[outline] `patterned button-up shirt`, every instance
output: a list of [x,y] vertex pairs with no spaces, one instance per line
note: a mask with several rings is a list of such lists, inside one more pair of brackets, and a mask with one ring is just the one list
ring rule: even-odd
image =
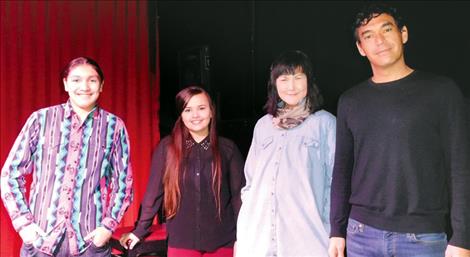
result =
[[[29,117],[14,144],[1,172],[1,196],[11,218],[15,230],[19,231],[24,227],[35,222],[47,234],[33,242],[34,247],[47,254],[53,254],[64,232],[69,239],[71,255],[77,255],[86,250],[90,243],[83,238],[97,227],[102,226],[113,232],[116,228],[132,199],[132,173],[130,162],[128,137],[123,121],[116,116],[96,106],[82,123],[77,114],[73,111],[69,101],[67,103],[38,110]],[[25,175],[34,171],[28,203],[25,197]]]

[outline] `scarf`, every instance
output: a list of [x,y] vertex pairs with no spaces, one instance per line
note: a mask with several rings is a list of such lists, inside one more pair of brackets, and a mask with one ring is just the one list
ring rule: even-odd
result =
[[311,113],[306,109],[305,102],[306,104],[305,98],[296,106],[292,108],[288,108],[284,103],[283,107],[277,109],[277,117],[273,117],[273,125],[280,129],[290,129],[295,127],[302,123]]

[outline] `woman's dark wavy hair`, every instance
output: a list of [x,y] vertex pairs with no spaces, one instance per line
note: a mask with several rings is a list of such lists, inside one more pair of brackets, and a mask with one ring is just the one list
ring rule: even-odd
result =
[[356,15],[354,21],[352,25],[353,34],[356,41],[360,41],[360,40],[357,34],[357,29],[362,26],[367,24],[374,18],[382,14],[387,14],[394,18],[396,25],[400,30],[404,25],[403,20],[397,9],[388,5],[384,3],[378,3],[374,2],[363,6],[360,11]]
[[268,98],[264,108],[267,113],[277,117],[278,104],[281,100],[277,91],[276,80],[279,76],[288,74],[293,76],[299,68],[307,77],[307,86],[306,107],[310,113],[314,113],[320,109],[323,103],[323,98],[315,82],[315,78],[313,75],[312,64],[308,56],[300,50],[290,50],[283,53],[276,58],[271,65],[270,70],[270,77],[267,88],[268,94]]

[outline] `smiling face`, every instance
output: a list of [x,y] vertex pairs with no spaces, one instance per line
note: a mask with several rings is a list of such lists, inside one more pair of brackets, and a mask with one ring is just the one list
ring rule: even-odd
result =
[[192,96],[183,110],[181,114],[182,121],[187,128],[193,138],[197,142],[199,142],[205,138],[209,133],[209,126],[212,116],[212,112],[210,106],[209,101],[206,95],[202,93]]
[[276,80],[276,84],[277,92],[280,98],[286,103],[287,107],[291,108],[296,106],[300,103],[302,99],[306,97],[308,85],[307,81],[307,77],[300,68],[297,68],[294,74],[284,74],[279,76]]
[[358,27],[356,31],[358,39],[356,45],[361,55],[367,57],[371,65],[374,72],[391,68],[399,68],[406,65],[404,61],[403,48],[408,39],[408,32],[406,26],[404,26],[400,29],[397,25],[393,17],[385,13],[383,13],[371,19],[368,23]]
[[82,64],[77,66],[70,70],[67,77],[63,79],[64,86],[69,95],[71,104],[73,109],[78,115],[82,117],[90,112],[95,106],[99,96],[102,90],[103,83],[100,77],[95,69],[90,65],[86,64]]

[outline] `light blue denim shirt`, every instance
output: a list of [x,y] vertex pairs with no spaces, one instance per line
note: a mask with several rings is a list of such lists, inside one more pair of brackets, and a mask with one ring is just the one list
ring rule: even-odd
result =
[[272,122],[272,115],[266,115],[259,120],[255,127],[252,142],[245,165],[246,186],[242,190],[242,204],[237,223],[237,242],[236,257],[285,256],[327,256],[330,226],[329,221],[330,190],[332,171],[334,161],[336,120],[333,115],[322,110],[311,115],[300,125],[291,129],[280,129],[275,127]]

